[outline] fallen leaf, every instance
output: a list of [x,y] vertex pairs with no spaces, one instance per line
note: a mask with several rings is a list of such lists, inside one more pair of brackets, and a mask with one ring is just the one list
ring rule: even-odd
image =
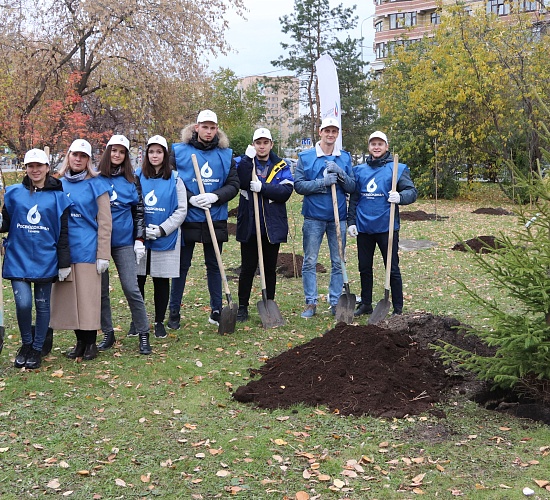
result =
[[79,470],[81,471],[77,471],[77,474],[82,476],[86,476],[90,475],[90,472],[87,470]]
[[3,453],[9,450],[9,447],[4,447],[6,448],[0,448],[0,453]]
[[283,446],[287,444],[288,444],[285,440],[281,439],[276,439],[273,441],[276,445]]
[[60,487],[60,483],[58,479],[56,478],[51,480],[47,483],[47,487],[49,488],[56,489]]
[[330,475],[322,474],[318,474],[320,475],[316,478],[320,481],[324,481],[327,482],[331,480],[331,476]]
[[345,482],[339,479],[335,479],[333,482],[333,484],[335,487],[340,489],[344,487],[345,486]]
[[546,480],[534,480],[534,481],[539,487],[543,488],[550,484],[550,481]]
[[64,374],[64,373],[62,369],[58,369],[60,370],[56,370],[50,375],[53,377],[62,378]]
[[413,488],[412,492],[413,491],[416,494],[421,495],[425,494],[425,492],[419,488]]
[[43,445],[39,444],[33,444],[32,447],[38,450],[42,450],[44,449]]
[[309,471],[310,470],[305,469],[302,474],[302,477],[307,480],[308,479],[310,479],[312,475]]
[[140,480],[144,483],[149,483],[150,481],[150,473],[145,474],[147,475],[142,475],[140,476]]
[[115,481],[115,483],[117,486],[126,487],[126,482],[123,480],[119,478],[116,478]]
[[414,477],[411,481],[412,483],[417,485],[421,484],[426,474],[424,473],[423,473]]
[[309,494],[307,492],[303,491],[298,491],[295,496],[295,499],[298,500],[309,500],[310,498]]
[[62,496],[66,497],[71,495],[75,492],[73,490],[69,490],[64,492],[63,492]]

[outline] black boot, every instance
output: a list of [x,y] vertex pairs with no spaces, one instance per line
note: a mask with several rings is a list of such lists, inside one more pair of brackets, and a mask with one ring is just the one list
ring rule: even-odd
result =
[[88,360],[86,361],[92,360],[96,358],[98,354],[98,348],[95,342],[93,343],[87,344],[86,343],[84,352],[82,356],[84,360]]
[[17,353],[14,362],[14,367],[17,368],[23,368],[25,365],[30,352],[32,349],[31,344],[22,344]]
[[150,355],[152,353],[152,349],[149,342],[149,333],[147,332],[142,332],[140,333],[139,334],[139,348],[140,354],[146,355]]
[[43,345],[41,353],[41,356],[44,357],[48,355],[51,351],[53,347],[53,330],[50,326],[47,330],[46,336]]
[[155,322],[154,329],[154,333],[156,338],[165,338],[167,337],[167,333],[165,329],[164,324],[161,322]]
[[179,309],[170,309],[168,323],[167,321],[167,326],[171,329],[172,329],[176,330],[180,328],[180,322],[181,318]]
[[85,345],[83,341],[78,339],[75,345],[75,346],[66,353],[66,357],[70,359],[75,359],[83,356],[84,355]]
[[114,344],[116,340],[115,338],[114,331],[109,331],[111,332],[104,332],[104,336],[103,339],[98,346],[98,350],[100,351],[104,351],[110,349]]
[[241,305],[238,308],[237,316],[236,321],[239,322],[245,322],[249,319],[249,315],[247,306]]
[[41,365],[41,351],[36,350],[33,348],[31,348],[28,355],[26,360],[25,367],[27,369],[38,369]]

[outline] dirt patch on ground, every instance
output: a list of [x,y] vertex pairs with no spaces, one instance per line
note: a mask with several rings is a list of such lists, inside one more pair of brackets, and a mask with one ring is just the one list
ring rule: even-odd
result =
[[378,417],[401,417],[432,410],[433,404],[443,399],[446,392],[452,387],[463,382],[464,378],[447,375],[448,370],[428,346],[439,339],[448,341],[467,349],[486,353],[491,352],[484,344],[454,328],[459,325],[455,319],[423,315],[396,316],[384,323],[384,328],[372,325],[360,326],[339,324],[333,329],[303,345],[295,347],[269,360],[259,369],[250,369],[251,375],[261,377],[237,389],[232,397],[241,402],[253,403],[262,408],[288,407],[300,403],[311,405],[326,405],[334,412],[345,415],[361,415],[366,414]]
[[[279,253],[277,263],[277,274],[287,278],[301,277],[302,275],[303,256],[296,254],[293,259],[292,253]],[[316,268],[316,273],[326,273],[327,271],[325,267],[321,263],[317,263]],[[228,271],[236,274],[237,280],[240,273],[241,266],[234,268],[229,268]],[[255,273],[259,275],[259,270]]]
[[237,217],[238,213],[238,207],[236,207],[228,211],[228,217]]
[[456,243],[452,248],[452,250],[457,251],[461,251],[466,252],[469,248],[477,253],[490,253],[493,249],[503,248],[504,246],[500,241],[493,236],[478,236],[474,238],[467,240],[463,242]]
[[480,208],[473,211],[472,213],[477,214],[498,215],[500,216],[505,215],[514,215],[513,213],[508,211],[503,208],[499,207],[500,208]]
[[400,211],[399,215],[401,220],[408,221],[420,221],[441,220],[448,219],[448,216],[442,216],[431,213],[429,214],[423,211],[419,210],[420,211]]

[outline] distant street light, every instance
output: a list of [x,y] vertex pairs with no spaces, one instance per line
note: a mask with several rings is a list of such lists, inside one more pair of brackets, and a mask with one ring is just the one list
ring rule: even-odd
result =
[[364,63],[364,59],[363,50],[364,46],[363,35],[363,24],[366,20],[371,19],[377,14],[373,14],[365,18],[361,21],[360,27],[361,47],[361,58],[363,65]]

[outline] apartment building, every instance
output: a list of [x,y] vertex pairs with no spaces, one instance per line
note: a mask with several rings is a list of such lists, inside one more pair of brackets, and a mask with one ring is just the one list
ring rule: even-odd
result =
[[[393,48],[399,45],[407,45],[430,35],[441,20],[436,1],[432,0],[375,0],[375,11],[373,22],[375,31],[374,44],[375,60],[370,67],[377,72],[384,68],[384,59],[387,58]],[[513,5],[517,5],[521,11],[545,14],[549,0],[516,0],[512,2],[508,0],[468,0],[464,2],[466,9],[485,8],[488,13],[493,13],[499,16],[506,16],[510,14]]]
[[276,77],[250,76],[242,79],[239,84],[242,89],[247,89],[251,86],[256,86],[259,93],[265,97],[266,113],[266,119],[265,123],[256,124],[259,126],[266,126],[270,129],[275,140],[279,142],[279,147],[284,148],[291,145],[288,140],[300,130],[296,123],[300,116],[299,107],[299,79],[292,77]]

